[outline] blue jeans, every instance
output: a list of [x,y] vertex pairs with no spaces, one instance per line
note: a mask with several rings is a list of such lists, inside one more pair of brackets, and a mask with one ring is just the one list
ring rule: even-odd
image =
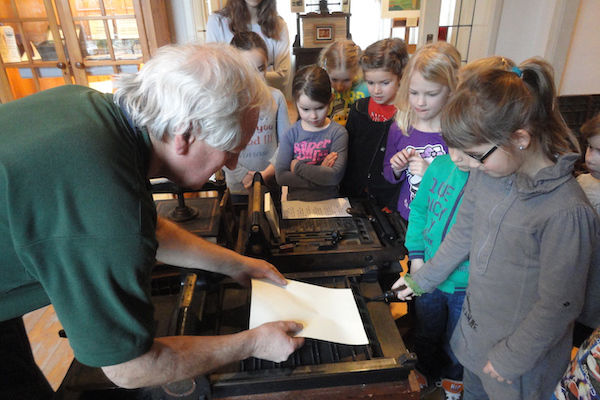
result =
[[456,290],[452,295],[436,289],[432,292],[424,294],[415,299],[416,325],[414,333],[414,348],[418,358],[417,367],[422,373],[435,380],[445,378],[462,381],[463,367],[456,358],[450,347],[450,339],[460,317],[466,290]]

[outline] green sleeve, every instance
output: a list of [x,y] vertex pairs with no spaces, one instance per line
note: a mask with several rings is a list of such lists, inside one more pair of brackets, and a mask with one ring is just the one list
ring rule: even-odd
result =
[[407,233],[405,239],[405,246],[408,250],[410,259],[424,259],[425,246],[423,233],[426,228],[427,220],[427,214],[428,202],[432,185],[435,166],[432,164],[427,169],[415,196],[410,205],[410,210]]

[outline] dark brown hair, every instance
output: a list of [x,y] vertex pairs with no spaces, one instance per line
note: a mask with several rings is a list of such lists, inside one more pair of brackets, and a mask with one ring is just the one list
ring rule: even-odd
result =
[[326,71],[322,68],[316,65],[308,65],[297,71],[294,77],[292,85],[292,94],[295,101],[297,102],[300,96],[304,94],[310,99],[327,105],[330,101],[332,95],[330,79]]
[[[262,33],[267,37],[280,40],[282,22],[277,12],[275,0],[262,0],[258,7],[257,15],[258,23],[261,28]],[[233,34],[248,31],[251,18],[245,0],[228,0],[226,7],[216,12],[230,19],[230,23],[229,28]]]
[[587,121],[581,126],[580,130],[582,139],[587,146],[589,139],[597,135],[600,135],[600,112],[593,117]]
[[373,69],[383,69],[392,73],[401,78],[405,66],[407,65],[409,58],[406,45],[402,39],[396,38],[380,40],[368,46],[365,50],[360,58],[360,65],[363,71]]
[[532,136],[534,145],[538,145],[546,156],[553,160],[558,155],[574,151],[579,152],[578,142],[564,121],[559,111],[556,98],[552,67],[544,60],[537,58],[525,60],[514,72],[496,68],[476,70],[466,81],[462,82],[442,113],[441,122],[444,138],[448,146],[462,149],[486,143],[492,143],[498,146],[504,145],[510,141],[514,132],[520,129],[526,130]]
[[263,51],[265,58],[268,58],[268,50],[266,45],[264,41],[261,36],[254,32],[239,32],[234,35],[230,43],[233,46],[241,50],[248,51],[255,49],[259,49]]

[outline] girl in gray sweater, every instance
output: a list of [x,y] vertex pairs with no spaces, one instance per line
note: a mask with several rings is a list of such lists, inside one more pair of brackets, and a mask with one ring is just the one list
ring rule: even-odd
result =
[[420,270],[397,281],[394,288],[406,283],[409,288],[399,291],[398,297],[405,298],[431,291],[451,273],[460,262],[468,258],[470,262],[469,282],[460,320],[451,340],[452,349],[464,368],[464,399],[549,399],[570,358],[573,324],[583,306],[587,275],[594,247],[600,238],[600,225],[598,218],[572,174],[578,143],[560,116],[556,102],[552,69],[548,62],[531,58],[511,71],[483,69],[465,80],[451,98],[442,116],[442,130],[448,146],[462,149],[469,159],[471,172],[456,222],[436,253]]
[[300,118],[281,139],[277,160],[275,166],[277,183],[282,186],[288,186],[288,200],[318,201],[337,197],[339,184],[344,174],[346,166],[348,135],[344,127],[333,121],[327,116],[332,96],[330,80],[326,71],[315,65],[310,65],[299,70],[294,77],[292,92]]

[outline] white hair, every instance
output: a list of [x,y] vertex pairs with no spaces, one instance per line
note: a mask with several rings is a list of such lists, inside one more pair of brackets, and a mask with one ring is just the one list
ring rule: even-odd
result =
[[238,51],[231,46],[222,44],[196,45],[170,45],[160,48],[152,59],[146,63],[140,71],[131,75],[125,74],[117,76],[114,101],[126,109],[134,123],[139,126],[145,126],[151,135],[160,140],[164,137],[188,131],[211,146],[223,151],[232,150],[239,146],[242,135],[241,123],[248,110],[267,108],[272,102],[272,97],[263,79]]

